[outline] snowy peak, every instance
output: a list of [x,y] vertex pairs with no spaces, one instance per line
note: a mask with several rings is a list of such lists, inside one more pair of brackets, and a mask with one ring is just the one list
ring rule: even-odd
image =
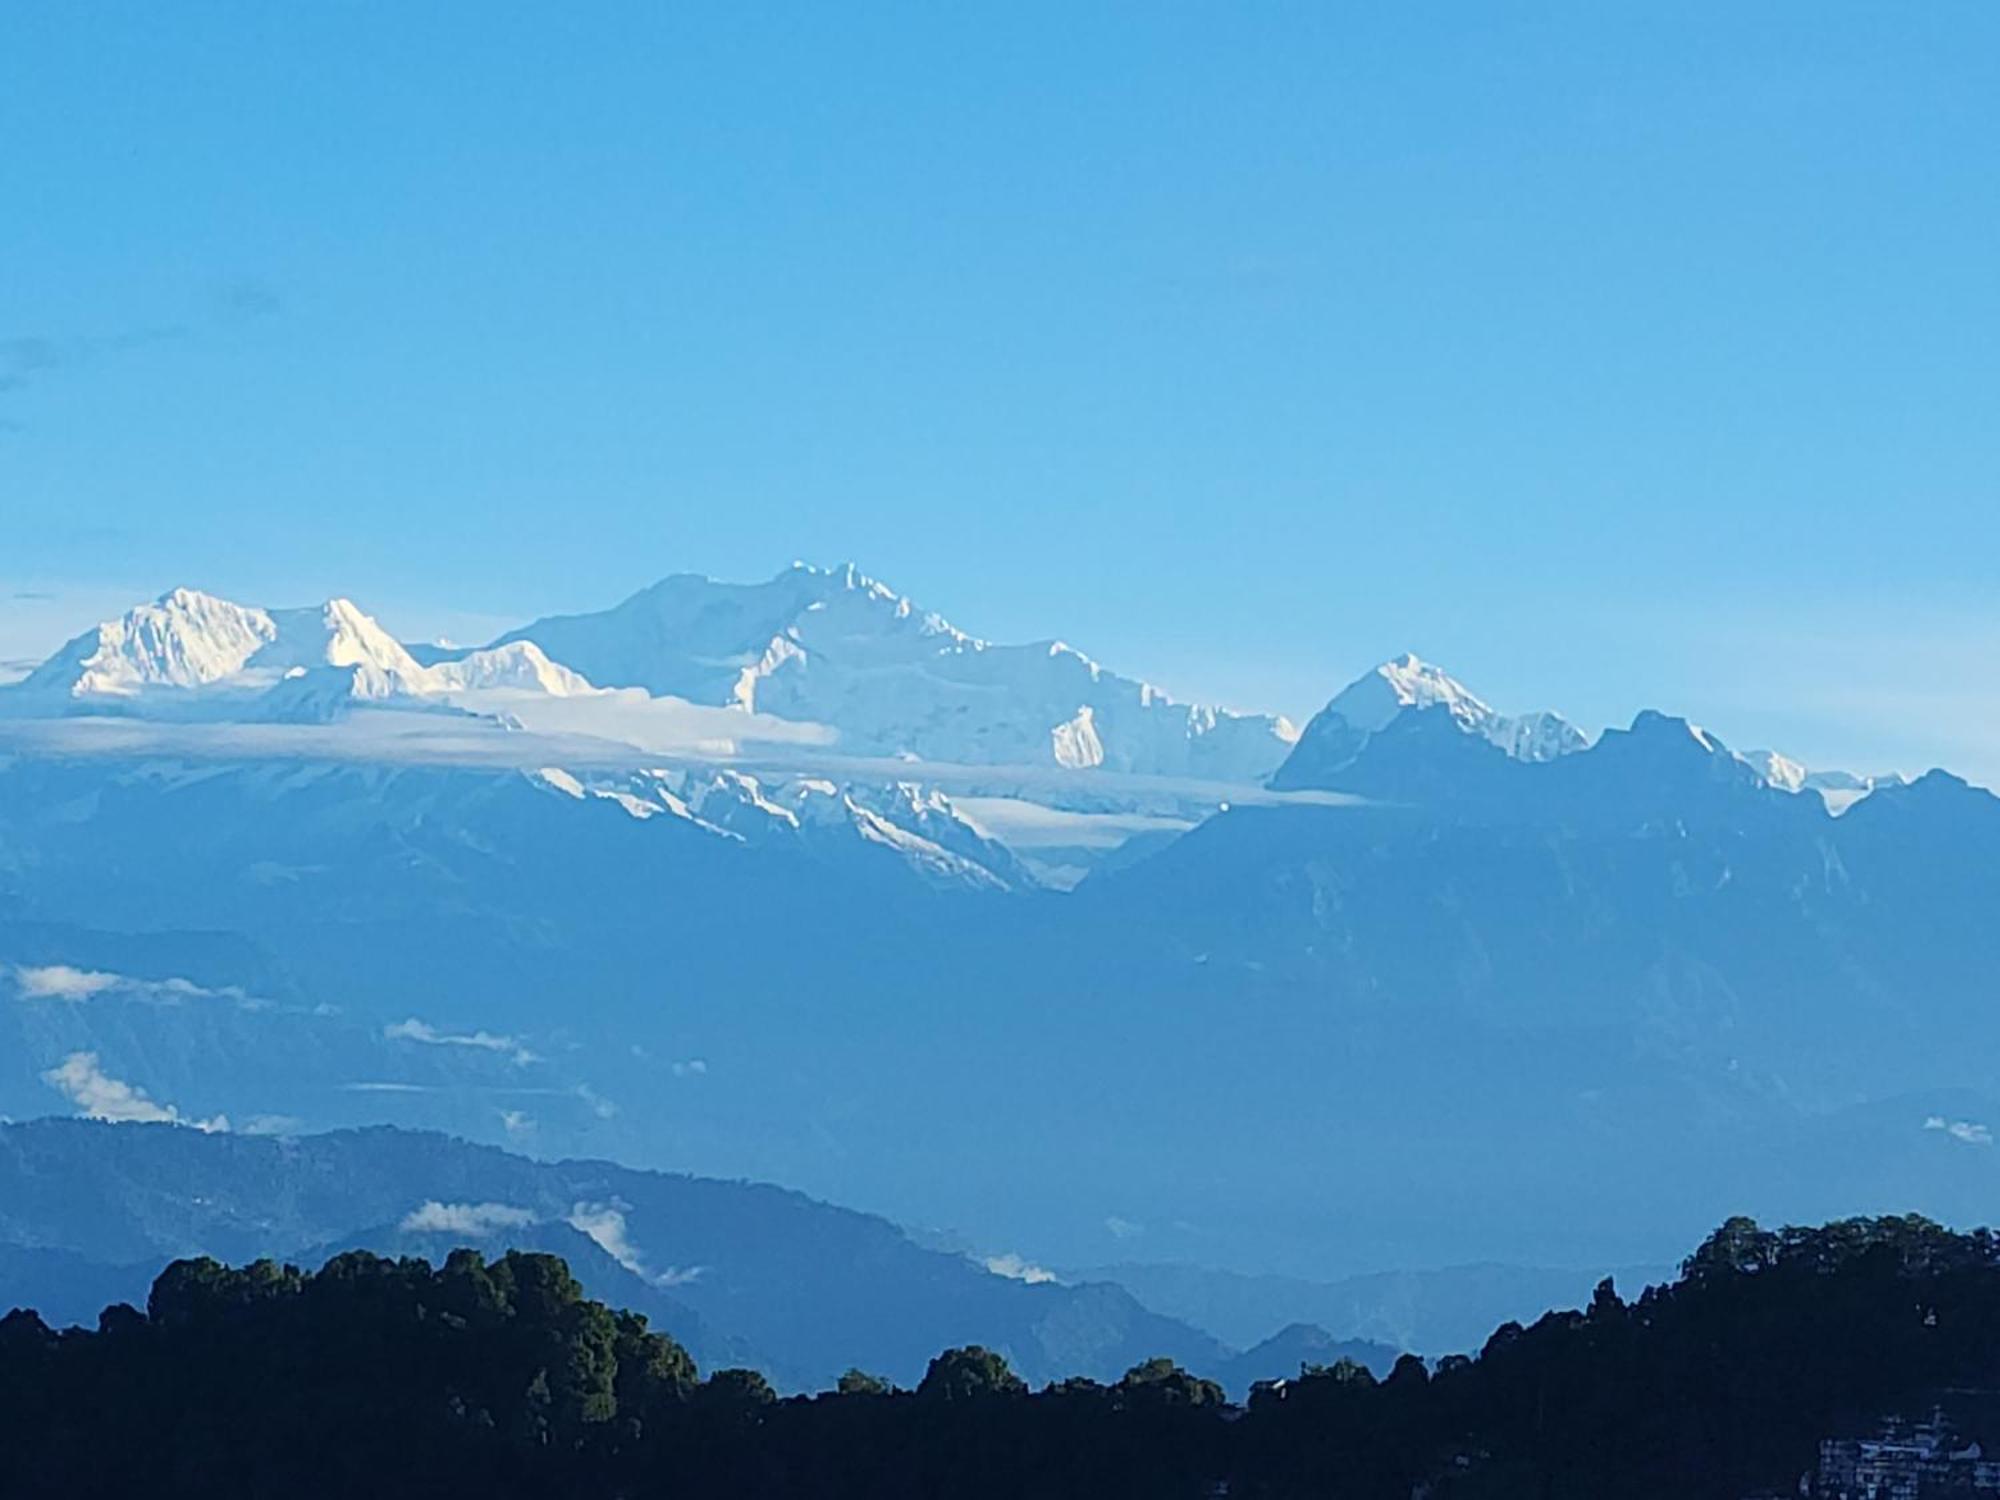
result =
[[503,636],[498,644],[527,640],[604,688],[633,687],[694,702],[829,726],[851,753],[980,765],[1010,765],[1189,776],[1232,781],[1260,781],[1281,762],[1297,735],[1283,719],[1182,704],[1149,684],[1117,675],[1059,641],[997,646],[969,634],[849,563],[828,569],[798,563],[760,584],[727,584],[690,574],[671,575],[605,612],[546,618]]
[[15,688],[17,706],[57,698],[68,711],[115,705],[115,711],[307,724],[332,722],[359,706],[461,711],[460,698],[489,690],[576,697],[596,691],[584,677],[551,660],[529,641],[470,653],[425,667],[371,616],[346,597],[303,608],[265,610],[181,587],[75,638]]
[[265,686],[297,670],[356,667],[379,673],[412,675],[421,671],[400,643],[348,599],[336,599],[319,606],[273,611],[242,605],[192,589],[177,588],[73,639],[28,676],[23,686],[32,691],[59,693],[75,699],[128,698],[154,690],[193,690],[218,685]]
[[1485,725],[1485,736],[1514,759],[1535,762],[1549,761],[1587,748],[1589,741],[1582,732],[1561,716],[1549,711],[1537,711],[1529,714],[1516,716],[1497,715]]
[[481,693],[525,693],[553,697],[579,697],[598,692],[584,677],[549,659],[531,643],[521,642],[474,652],[430,666],[383,666],[371,661],[293,669],[258,701],[260,719],[297,723],[329,723],[356,706],[386,706],[471,712],[463,703]]
[[384,673],[414,674],[421,670],[404,646],[350,600],[337,598],[321,606],[272,612],[269,617],[275,626],[274,640],[247,665],[253,668],[287,671],[301,667],[361,667]]
[[1350,728],[1366,733],[1380,732],[1404,708],[1442,706],[1465,728],[1478,730],[1497,716],[1491,708],[1443,670],[1408,652],[1374,668],[1336,695],[1325,711],[1339,716]]
[[1809,774],[1805,766],[1777,752],[1769,750],[1739,751],[1739,758],[1752,768],[1773,789],[1796,793],[1805,789]]
[[768,779],[737,771],[657,770],[604,774],[545,767],[529,775],[532,784],[574,801],[610,804],[637,821],[686,826],[718,838],[753,847],[793,849],[848,872],[899,866],[928,884],[947,889],[998,891],[1031,888],[1037,882],[1009,849],[976,830],[940,790],[918,783],[841,783],[814,776]]
[[1812,793],[1818,795],[1832,813],[1838,815],[1880,788],[1905,784],[1901,775],[1861,775],[1841,770],[1813,771],[1798,761],[1772,750],[1739,752],[1739,758],[1762,778],[1766,785],[1790,793]]
[[1602,748],[1623,753],[1641,753],[1656,757],[1674,757],[1684,760],[1721,758],[1738,759],[1721,740],[1708,731],[1684,718],[1649,709],[1638,713],[1628,729],[1607,731]]
[[1486,740],[1513,760],[1543,763],[1588,747],[1584,734],[1558,715],[1544,711],[1516,717],[1499,713],[1447,672],[1409,652],[1375,667],[1340,692],[1309,722],[1293,753],[1270,783],[1281,790],[1332,786],[1328,778],[1352,763],[1369,741],[1407,713],[1442,713],[1464,733]]
[[760,685],[792,666],[796,670],[820,647],[872,643],[886,637],[921,642],[929,636],[966,640],[938,617],[922,615],[908,600],[848,564],[831,570],[797,564],[761,584],[727,584],[694,574],[672,574],[603,612],[545,618],[499,637],[496,647],[527,640],[601,686],[637,688],[698,703],[757,710]]
[[1499,713],[1447,672],[1410,652],[1380,665],[1335,696],[1325,712],[1338,717],[1351,729],[1368,735],[1382,730],[1403,710],[1442,708],[1466,731],[1486,738],[1515,759],[1542,761],[1585,747],[1586,737],[1558,715],[1544,711],[1518,717]]
[[425,669],[417,668],[414,673],[362,663],[294,668],[255,701],[254,716],[260,720],[289,723],[329,723],[343,716],[349,708],[365,704],[383,705],[423,699],[425,695]]
[[473,651],[455,659],[440,662],[424,672],[425,691],[446,693],[493,689],[525,691],[560,697],[582,696],[597,691],[584,676],[551,659],[531,641],[518,641],[502,646]]
[[23,686],[31,691],[58,692],[74,697],[129,696],[154,687],[195,688],[233,676],[276,638],[277,628],[267,612],[244,607],[196,590],[177,588],[71,640],[27,677]]

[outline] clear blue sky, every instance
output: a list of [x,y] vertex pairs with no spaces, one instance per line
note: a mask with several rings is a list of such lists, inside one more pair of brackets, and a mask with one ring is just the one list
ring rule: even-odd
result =
[[763,576],[793,558],[853,559],[982,635],[1065,638],[1179,691],[1304,713],[1373,659],[1414,647],[1507,707],[1556,706],[1595,726],[1655,703],[1822,763],[1949,764],[2000,777],[2000,5],[1960,4],[1130,5],[50,4],[0,16],[0,647],[20,651],[99,601],[190,582],[263,603],[350,593],[410,634],[607,602],[669,570]]

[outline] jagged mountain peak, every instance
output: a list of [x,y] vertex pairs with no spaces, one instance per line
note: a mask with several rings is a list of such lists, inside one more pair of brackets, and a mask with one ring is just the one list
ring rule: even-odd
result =
[[862,609],[876,613],[879,618],[899,623],[910,622],[926,637],[939,637],[962,649],[984,650],[988,643],[962,630],[936,612],[922,609],[910,598],[879,578],[872,576],[851,561],[824,568],[796,562],[790,571],[794,578],[806,579],[811,599],[806,608],[825,608],[843,596],[851,596]]
[[1942,808],[1975,805],[1989,807],[2000,799],[1989,789],[1972,783],[1965,778],[1941,768],[1933,768],[1913,778],[1890,776],[1870,779],[1872,785],[1867,799],[1870,804],[1880,803],[1885,809]]
[[1780,790],[1797,792],[1805,789],[1810,774],[1803,764],[1776,751],[1763,749],[1739,752],[1739,757],[1762,777],[1768,785]]
[[1488,741],[1513,759],[1541,763],[1588,747],[1586,736],[1558,715],[1546,712],[1515,716],[1500,713],[1446,671],[1409,651],[1380,664],[1345,687],[1308,723],[1292,753],[1270,784],[1279,789],[1332,788],[1341,770],[1352,764],[1368,741],[1407,713],[1435,713],[1448,717],[1461,731]]
[[267,615],[195,589],[177,587],[73,638],[31,673],[24,684],[30,690],[59,691],[76,697],[133,693],[154,685],[197,686],[232,673],[273,638],[274,629]]
[[29,675],[23,686],[74,698],[129,697],[156,689],[197,689],[248,677],[269,682],[296,668],[363,666],[386,672],[413,672],[417,668],[403,647],[369,615],[345,597],[297,609],[272,610],[246,605],[182,585],[76,636]]
[[[404,646],[349,597],[282,611],[238,604],[189,588],[177,588],[74,640],[9,693],[9,710],[19,712],[41,698],[83,702],[119,700],[118,713],[323,719],[341,717],[352,703],[421,707],[441,696],[489,688],[568,696],[620,688],[825,727],[843,752],[908,760],[1160,775],[1239,783],[1261,781],[1280,763],[1298,734],[1285,719],[1182,702],[1145,681],[1121,676],[1059,638],[998,646],[971,635],[850,562],[827,567],[800,563],[759,582],[733,585],[690,573],[670,574],[606,611],[539,620],[478,650]],[[271,700],[240,710],[233,701],[259,695]],[[212,689],[196,704],[179,694]]]
[[289,668],[282,679],[257,699],[254,716],[265,721],[291,723],[326,723],[342,717],[348,709],[361,704],[381,705],[422,698],[426,668],[416,668],[411,672],[364,662]]
[[501,637],[498,644],[527,639],[601,687],[639,687],[652,694],[829,726],[845,751],[925,760],[1195,776],[1227,781],[1261,781],[1282,759],[1296,735],[1282,719],[1181,703],[1144,681],[1119,676],[1060,640],[1001,646],[977,638],[848,562],[828,568],[799,563],[762,582],[735,585],[688,573],[670,575],[604,612],[544,618]]
[[552,659],[531,641],[522,641],[472,651],[429,668],[427,676],[433,691],[458,691],[492,688],[528,690],[560,697],[578,696],[596,691],[585,676]]
[[[244,605],[196,589],[178,586],[71,640],[20,684],[28,702],[38,695],[80,703],[202,693],[218,694],[202,711],[261,720],[321,722],[338,717],[356,703],[413,703],[479,689],[515,689],[568,697],[595,691],[589,682],[526,641],[464,654],[427,666],[352,599],[342,596],[314,605],[274,610]],[[250,708],[232,709],[229,702],[249,695],[255,700]]]
[[1038,882],[1010,850],[975,829],[940,789],[918,782],[860,783],[805,776],[773,779],[734,770],[656,770],[607,774],[544,766],[528,775],[534,786],[576,801],[609,803],[641,823],[663,817],[733,843],[761,848],[794,847],[854,872],[885,863],[898,863],[923,882],[944,888],[997,891],[1031,888]]
[[243,608],[217,595],[183,585],[171,588],[160,594],[153,602],[154,607],[161,610],[190,612],[220,609],[237,610]]
[[1495,716],[1492,709],[1446,671],[1408,652],[1383,662],[1351,683],[1331,700],[1327,711],[1337,712],[1350,727],[1369,733],[1379,731],[1403,708],[1442,706],[1468,727],[1476,727]]
[[853,561],[845,561],[829,567],[821,567],[796,560],[789,571],[824,581],[839,590],[862,593],[881,601],[907,603],[907,599],[885,582],[869,574]]
[[[753,641],[759,654],[767,652],[775,640],[797,637],[812,615],[834,610],[852,611],[847,627],[917,634],[978,651],[987,645],[850,562],[828,567],[797,561],[773,576],[753,583],[732,583],[694,572],[670,573],[607,610],[545,618],[501,637],[495,645],[522,638],[534,638],[558,659],[567,659],[556,641],[570,639],[583,623],[615,621],[633,646],[660,652],[679,648],[693,654],[745,654]],[[643,679],[606,685],[649,686]],[[636,660],[629,670],[642,670]]]
[[1704,784],[1760,793],[1772,789],[1766,777],[1712,732],[1686,718],[1650,709],[1638,712],[1627,729],[1607,729],[1588,758],[1599,773],[1656,792],[1672,787],[1691,788]]
[[1690,746],[1704,755],[1713,756],[1731,754],[1727,746],[1710,732],[1686,718],[1652,709],[1645,709],[1636,714],[1630,728],[1620,731],[1607,731],[1607,739],[1614,735],[1685,751]]
[[365,667],[386,673],[415,674],[421,670],[403,645],[377,621],[347,598],[335,598],[320,605],[269,612],[276,629],[272,644],[248,665],[284,670],[299,666]]
[[1738,758],[1751,767],[1772,788],[1791,793],[1809,793],[1817,795],[1832,813],[1841,814],[1863,799],[1882,789],[1907,784],[1899,774],[1859,774],[1843,770],[1813,770],[1798,760],[1772,750],[1739,751]]

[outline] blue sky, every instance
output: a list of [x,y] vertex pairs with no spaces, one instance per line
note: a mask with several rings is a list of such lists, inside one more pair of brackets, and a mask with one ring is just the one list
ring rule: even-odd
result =
[[976,632],[1002,639],[1058,635],[1181,692],[1303,714],[1373,660],[1409,648],[1441,661],[1503,707],[1556,706],[1595,726],[1656,703],[1823,764],[1953,766],[2000,781],[2000,8],[1983,4],[848,6],[79,4],[12,7],[0,29],[0,655],[38,650],[124,600],[183,581],[269,604],[349,593],[411,635],[606,603],[670,570],[762,577],[796,557],[856,561]]

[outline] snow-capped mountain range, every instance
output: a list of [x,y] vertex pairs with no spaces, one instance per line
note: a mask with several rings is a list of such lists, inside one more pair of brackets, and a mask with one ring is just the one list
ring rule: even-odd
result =
[[128,698],[157,688],[193,690],[221,683],[267,686],[290,673],[319,667],[362,668],[388,676],[417,677],[420,669],[398,642],[350,601],[338,598],[320,607],[272,611],[244,606],[194,590],[180,587],[72,639],[21,684],[26,692],[59,693],[80,700]]
[[[1036,799],[1075,807],[1095,772],[1287,791],[1330,786],[1366,745],[1408,713],[1440,709],[1460,730],[1520,762],[1545,763],[1589,748],[1590,737],[1555,713],[1502,714],[1439,667],[1408,654],[1381,664],[1336,694],[1300,733],[1283,717],[1179,702],[1148,683],[1112,672],[1061,640],[1004,646],[977,639],[853,567],[794,566],[759,584],[733,584],[677,573],[602,612],[539,619],[478,648],[403,643],[347,598],[305,608],[261,609],[180,587],[78,635],[0,697],[5,716],[86,715],[320,725],[362,709],[456,713],[514,729],[552,726],[618,743],[635,705],[692,706],[732,732],[702,739],[696,758],[731,755],[782,725],[813,729],[828,755],[934,767],[1039,769],[1072,779]],[[1741,757],[1773,788],[1815,792],[1840,811],[1879,782],[1844,772],[1813,772],[1775,751]],[[534,707],[562,703],[559,719]]]
[[638,820],[675,818],[724,840],[758,848],[791,846],[837,863],[857,857],[894,858],[931,885],[978,890],[1006,890],[1038,884],[1025,865],[1002,844],[986,836],[940,791],[911,781],[882,784],[845,783],[809,776],[775,780],[733,770],[699,771],[656,769],[611,774],[574,772],[546,766],[529,774],[534,785],[581,802],[606,801]]
[[1180,703],[1150,685],[1114,674],[1060,641],[998,647],[970,636],[852,567],[820,569],[798,565],[759,585],[735,585],[676,575],[601,613],[539,620],[479,650],[405,646],[344,598],[316,608],[269,611],[180,588],[78,636],[20,683],[15,699],[76,710],[183,711],[199,695],[216,715],[315,721],[349,704],[420,707],[489,689],[578,698],[606,689],[634,689],[651,697],[830,727],[843,753],[969,765],[1042,766],[1256,783],[1282,762],[1297,734],[1283,718]]
[[344,703],[404,703],[487,689],[517,690],[552,696],[581,695],[594,690],[580,675],[549,660],[532,642],[517,641],[424,666],[371,616],[345,597],[314,607],[273,610],[247,606],[179,587],[73,638],[13,690],[20,706],[70,705],[78,709],[168,709],[201,699],[221,717],[315,720],[331,717]]
[[504,636],[495,645],[531,641],[598,684],[834,726],[848,750],[960,764],[1046,765],[1251,782],[1267,776],[1286,756],[1297,733],[1284,718],[1179,703],[1152,685],[1113,673],[1062,641],[1000,646],[975,638],[849,565],[826,570],[797,564],[764,583],[736,586],[689,574],[671,576],[604,612],[542,619]]
[[[1406,1266],[1463,1254],[1463,1214],[1428,1218],[1426,1204],[1470,1202],[1519,1258],[1564,1253],[1576,1224],[1622,1255],[1633,1226],[1704,1219],[1777,1183],[1816,1182],[1830,1203],[1873,1203],[1850,1128],[1935,1188],[1899,1205],[1951,1209],[1980,1148],[1922,1122],[2000,1120],[2000,1108],[1962,1100],[1996,1042],[1990,1000],[2000,801],[1939,772],[1906,786],[1814,772],[1659,712],[1591,737],[1552,713],[1505,713],[1431,662],[1398,656],[1337,693],[1296,738],[1277,718],[1186,706],[1059,645],[984,645],[853,570],[793,569],[757,586],[675,577],[602,614],[539,622],[477,649],[409,646],[349,602],[274,611],[179,590],[77,637],[0,698],[0,1115],[64,1108],[174,1121],[402,1122],[570,1154],[617,1154],[783,1180],[945,1224],[1081,1265],[1114,1255],[1229,1256],[1250,1269],[1287,1236],[1302,1266],[1341,1254]],[[1162,1098],[1186,1118],[1172,1153],[1158,1150]],[[1814,1123],[1860,1102],[1898,1125]],[[1301,1162],[1320,1208],[1302,1215]]]

